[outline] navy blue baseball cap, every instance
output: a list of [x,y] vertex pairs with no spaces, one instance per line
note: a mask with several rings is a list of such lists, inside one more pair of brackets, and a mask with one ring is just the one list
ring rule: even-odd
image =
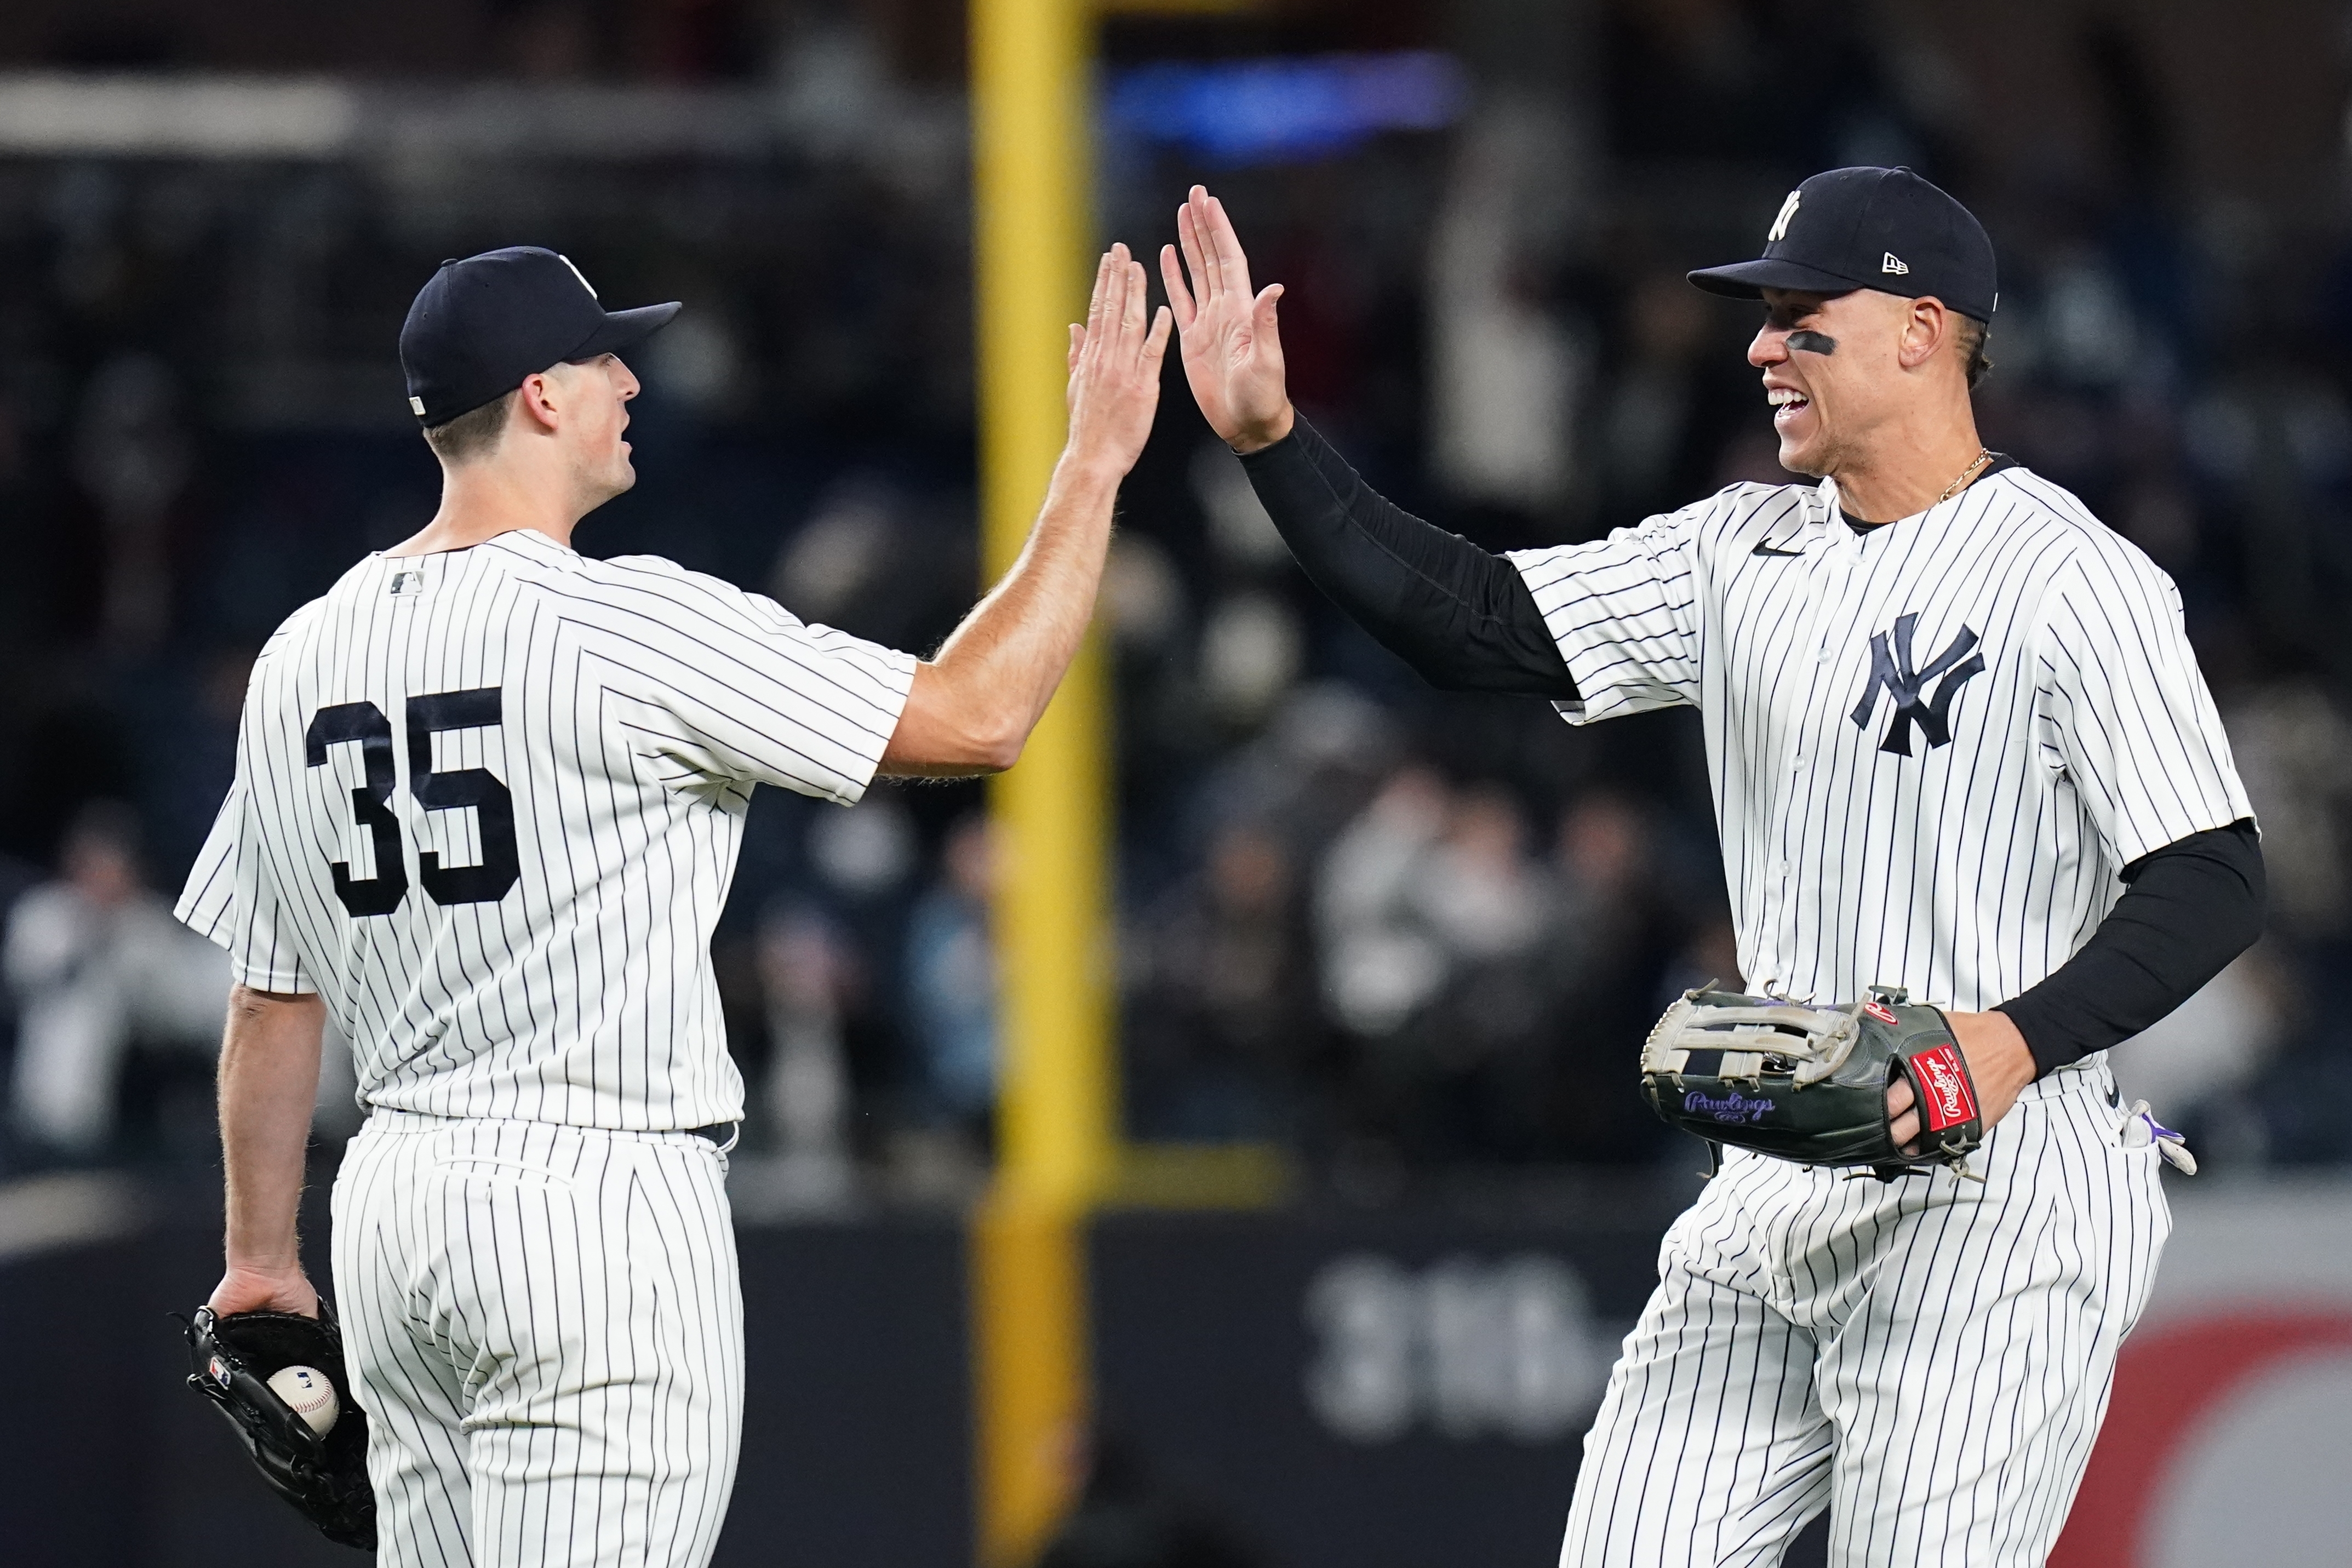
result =
[[1999,299],[1995,258],[1990,238],[1971,212],[1947,193],[1907,168],[1851,167],[1817,174],[1788,195],[1772,224],[1760,259],[1691,271],[1688,279],[1702,289],[1730,297],[1759,298],[1765,288],[1833,294],[1866,288],[1911,298],[1929,296],[1980,321],[1990,321]]
[[509,247],[444,263],[415,298],[398,343],[412,411],[425,427],[436,426],[501,397],[527,377],[560,363],[584,360],[635,345],[668,322],[681,308],[677,301],[607,312],[584,278],[566,258],[548,248]]

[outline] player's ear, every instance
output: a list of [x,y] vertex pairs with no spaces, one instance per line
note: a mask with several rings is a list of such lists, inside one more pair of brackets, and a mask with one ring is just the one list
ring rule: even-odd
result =
[[569,366],[559,364],[545,371],[526,376],[518,389],[516,403],[522,417],[533,426],[547,433],[555,432],[561,422],[560,412],[565,402],[560,376]]
[[1927,363],[1939,347],[1950,342],[1955,322],[1942,302],[1930,295],[1908,300],[1898,348],[1898,360],[1904,370],[1916,370]]

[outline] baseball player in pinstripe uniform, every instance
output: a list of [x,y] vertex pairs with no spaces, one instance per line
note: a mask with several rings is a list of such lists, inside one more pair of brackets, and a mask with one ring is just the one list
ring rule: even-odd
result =
[[743,1089],[727,1052],[707,945],[727,894],[752,785],[766,783],[850,805],[877,774],[979,774],[1012,765],[1074,654],[1091,613],[1118,485],[1150,428],[1169,318],[1146,319],[1144,271],[1118,247],[1102,258],[1086,327],[1072,329],[1068,441],[1022,558],[929,662],[798,620],[773,602],[653,557],[593,561],[570,547],[579,520],[632,484],[626,409],[639,384],[617,355],[671,319],[676,303],[608,313],[564,258],[520,247],[446,264],[418,296],[401,336],[412,405],[445,469],[441,510],[415,538],[362,562],[281,626],[257,661],[244,715],[236,782],[178,910],[231,952],[236,973],[219,1081],[227,1186],[226,1270],[213,1310],[317,1310],[296,1254],[295,1207],[325,1019],[352,1043],[367,1122],[348,1151],[334,1192],[333,1267],[387,1565],[703,1563],[714,1549],[735,1472],[742,1391],[740,1297],[723,1177]]
[[[1940,1167],[1880,1182],[1735,1151],[1663,1243],[1659,1286],[1623,1348],[1584,1452],[1560,1560],[1565,1568],[1770,1564],[1824,1507],[1839,1568],[2025,1568],[2047,1558],[2089,1457],[2121,1342],[2144,1303],[2168,1225],[2158,1162],[2181,1151],[2143,1108],[2119,1105],[2105,1050],[2173,1009],[2259,932],[2263,871],[2248,805],[2166,576],[2064,490],[1981,446],[1969,405],[1997,297],[1991,242],[1962,205],[1906,169],[1817,174],[1787,196],[1758,260],[1692,274],[1699,286],[1765,303],[1748,360],[1760,372],[1785,467],[1814,484],[1743,484],[1592,542],[1495,556],[1407,515],[1372,493],[1286,401],[1273,287],[1256,292],[1223,209],[1196,187],[1161,258],[1191,386],[1312,578],[1435,684],[1547,697],[1571,723],[1683,704],[1700,709],[1747,989],[1840,1004],[1884,984],[1945,1009],[1991,1129],[1964,1173]],[[1907,1085],[1888,1092],[1898,1142],[1919,1131]]]

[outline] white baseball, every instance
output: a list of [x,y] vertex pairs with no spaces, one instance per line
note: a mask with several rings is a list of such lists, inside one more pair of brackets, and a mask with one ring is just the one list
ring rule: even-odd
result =
[[339,1402],[331,1384],[324,1374],[312,1367],[295,1365],[283,1368],[268,1379],[268,1386],[305,1420],[314,1433],[321,1437],[335,1425],[340,1414]]

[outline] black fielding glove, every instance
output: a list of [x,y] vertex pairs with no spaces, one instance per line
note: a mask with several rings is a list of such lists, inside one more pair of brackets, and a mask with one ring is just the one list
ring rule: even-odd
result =
[[[280,1311],[247,1311],[217,1318],[207,1306],[183,1323],[193,1363],[188,1385],[208,1399],[228,1422],[266,1482],[331,1541],[370,1552],[376,1546],[375,1505],[366,1472],[367,1420],[352,1397],[339,1328],[323,1297],[318,1319]],[[322,1373],[333,1386],[340,1415],[322,1437],[268,1385],[268,1378],[289,1366],[308,1366]]]
[[[1979,1100],[1963,1055],[1941,1011],[1910,1003],[1902,990],[1874,986],[1868,1000],[1832,1008],[1710,990],[1689,991],[1668,1009],[1645,1043],[1642,1056],[1643,1092],[1662,1118],[1706,1140],[1808,1165],[1870,1167],[1885,1181],[1941,1163],[1959,1172],[1985,1135]],[[1885,1093],[1898,1077],[1911,1082],[1922,1127],[1915,1152],[1905,1154],[1894,1142]]]

